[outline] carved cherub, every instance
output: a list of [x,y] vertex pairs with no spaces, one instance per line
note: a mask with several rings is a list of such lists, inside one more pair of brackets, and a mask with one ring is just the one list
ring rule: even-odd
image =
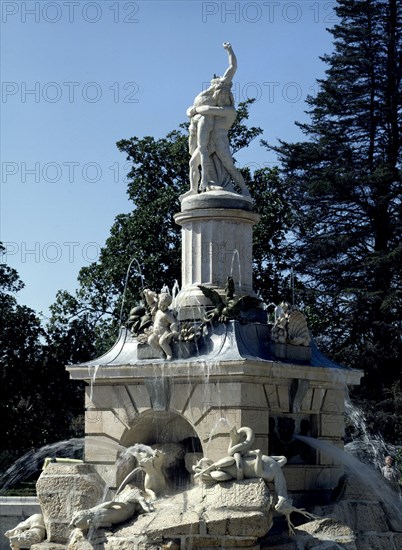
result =
[[168,309],[172,302],[172,297],[167,293],[161,293],[158,295],[150,290],[145,290],[144,293],[147,301],[151,308],[151,314],[153,318],[153,324],[152,331],[148,339],[148,344],[155,349],[159,350],[161,349],[166,355],[166,360],[171,360],[173,356],[172,349],[170,344],[173,338],[179,336],[178,329],[178,322],[173,312]]

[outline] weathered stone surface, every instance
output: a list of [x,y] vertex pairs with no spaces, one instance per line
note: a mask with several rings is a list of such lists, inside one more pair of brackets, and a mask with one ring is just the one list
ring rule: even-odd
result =
[[229,534],[239,536],[252,536],[256,537],[263,536],[267,531],[267,524],[265,512],[249,512],[245,513],[233,511],[230,512],[230,518],[227,510],[213,510],[204,515],[206,525],[207,533],[213,535],[227,535]]
[[30,550],[66,550],[66,546],[65,544],[61,544],[49,542],[43,542],[41,543],[32,545]]
[[209,537],[200,537],[198,538],[187,538],[182,546],[186,550],[191,550],[195,548],[206,550],[214,548],[225,548],[228,550],[246,548],[249,550],[259,550],[260,546],[255,544],[255,538],[248,538],[244,537],[236,538],[232,538],[226,537],[222,539]]
[[102,550],[171,550],[180,550],[184,547],[179,540],[167,540],[156,543],[149,542],[136,539],[128,540],[119,540],[112,537],[108,541],[103,547],[102,545]]
[[[370,531],[388,531],[402,532],[402,518],[401,507],[398,493],[384,483],[381,477],[375,481],[374,485],[370,483],[364,483],[361,478],[356,475],[346,475],[341,478],[337,487],[334,492],[334,496],[339,500],[348,501],[365,501],[367,504],[373,502],[373,510],[376,510],[376,515],[383,515],[383,520],[380,524],[380,527],[375,523],[369,527]],[[378,507],[380,504],[382,512]],[[370,521],[374,520],[371,516]]]
[[68,540],[71,530],[68,526],[75,511],[90,508],[101,501],[103,492],[103,482],[92,466],[88,464],[78,464],[50,463],[40,477],[36,485],[39,503],[41,507],[45,522],[48,542],[64,543]]
[[317,540],[320,541],[332,542],[334,544],[334,548],[338,548],[337,544],[341,544],[341,547],[350,550],[354,550],[356,549],[354,532],[350,527],[329,518],[322,518],[299,526],[296,531],[297,535],[309,535],[313,535],[313,540],[306,539],[305,544],[306,544],[305,548],[318,548],[315,544]]
[[311,534],[318,534],[321,539],[331,540],[346,539],[354,540],[354,534],[352,529],[346,525],[338,522],[330,518],[322,518],[304,524],[298,527],[296,530]]
[[[265,535],[272,525],[271,499],[266,484],[261,480],[245,480],[240,482],[227,482],[210,487],[198,486],[169,498],[157,500],[154,504],[156,512],[141,515],[136,519],[115,530],[113,536],[108,539],[107,550],[114,550],[120,548],[129,548],[130,542],[146,537],[149,542],[169,540],[180,537],[186,548],[190,538],[194,548],[220,547],[223,540],[234,540],[228,547],[249,547],[254,545],[258,537]],[[207,540],[209,546],[205,546]]]
[[389,528],[382,506],[379,502],[357,501],[342,501],[330,507],[318,507],[314,509],[314,513],[321,516],[328,516],[342,524],[348,525],[355,532],[373,531],[374,532],[387,532]]
[[360,534],[357,538],[356,542],[356,546],[357,550],[399,550],[402,546],[396,546],[393,537],[393,533],[380,534],[372,532],[374,533],[368,533]]
[[372,490],[368,484],[362,483],[362,479],[355,475],[346,474],[341,477],[339,481],[338,486],[334,492],[336,497],[339,499],[356,500],[372,500]]
[[83,533],[80,529],[74,529],[69,540],[67,547],[68,550],[93,550],[96,546],[98,542],[104,543],[106,540],[101,529],[98,531],[96,541],[92,539],[88,541]]
[[284,533],[283,534],[270,536],[265,537],[261,543],[261,549],[278,550],[359,550],[355,543],[353,534],[349,529],[350,535],[342,533],[348,532],[348,527],[333,522],[327,518],[323,518],[300,526],[296,530],[295,535],[289,536]]
[[210,488],[204,489],[205,493],[204,503],[206,511],[202,515],[205,522],[207,534],[215,534],[259,537],[264,535],[270,527],[267,521],[267,513],[270,507],[270,497],[265,485],[261,480],[257,481],[248,480],[240,483],[232,482],[216,485]]
[[215,485],[211,487],[201,487],[197,489],[202,491],[206,510],[220,509],[224,507],[234,510],[247,511],[267,509],[271,504],[269,492],[263,480],[257,479],[250,479],[239,482],[232,481]]

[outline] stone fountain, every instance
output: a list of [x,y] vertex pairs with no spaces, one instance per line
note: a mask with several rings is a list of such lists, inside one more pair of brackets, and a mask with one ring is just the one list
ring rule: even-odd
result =
[[[327,504],[344,473],[341,462],[293,436],[309,436],[342,449],[344,433],[344,399],[347,386],[359,384],[363,373],[337,365],[320,353],[310,335],[303,314],[287,302],[275,308],[275,323],[268,324],[266,310],[252,288],[252,230],[259,219],[242,177],[233,164],[227,134],[236,117],[231,87],[237,63],[231,44],[224,43],[230,65],[222,77],[213,79],[209,88],[198,95],[187,112],[190,119],[190,190],[181,197],[181,210],[174,218],[182,228],[182,286],[174,300],[167,292],[144,291],[144,302],[134,307],[114,346],[103,356],[87,363],[67,366],[71,379],[86,381],[85,463],[49,463],[38,481],[38,495],[45,520],[47,541],[31,545],[36,550],[103,548],[109,550],[143,548],[260,548],[260,541],[274,528],[270,548],[280,529],[295,533],[290,513],[305,522],[314,518],[301,507]],[[295,542],[289,539],[287,548],[298,548]]]

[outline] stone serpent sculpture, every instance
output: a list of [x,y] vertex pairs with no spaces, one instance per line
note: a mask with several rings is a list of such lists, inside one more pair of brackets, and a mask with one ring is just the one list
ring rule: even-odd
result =
[[291,512],[297,512],[309,519],[317,519],[314,515],[301,508],[294,507],[292,501],[288,495],[286,481],[281,468],[288,462],[285,456],[271,456],[265,455],[259,450],[251,450],[255,438],[253,430],[248,427],[235,428],[230,429],[230,441],[228,449],[228,455],[214,463],[206,458],[200,460],[193,468],[195,472],[194,478],[200,478],[203,483],[208,484],[231,480],[241,480],[245,478],[260,478],[267,482],[273,482],[278,499],[275,509],[278,513],[285,515],[290,535],[294,533],[294,525],[290,519]]

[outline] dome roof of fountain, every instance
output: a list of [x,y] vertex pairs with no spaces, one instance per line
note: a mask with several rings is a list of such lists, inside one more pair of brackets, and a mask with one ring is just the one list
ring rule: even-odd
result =
[[[313,340],[310,347],[296,346],[292,347],[311,352],[311,359],[295,358],[290,359],[278,358],[270,338],[270,326],[262,323],[252,323],[242,324],[236,321],[231,321],[225,324],[221,323],[208,327],[208,333],[198,345],[193,344],[192,351],[182,342],[175,343],[174,348],[176,352],[174,359],[166,364],[172,364],[185,361],[193,364],[198,362],[213,361],[225,362],[251,360],[288,363],[336,369],[351,370],[331,360],[320,351]],[[100,357],[78,365],[71,365],[75,367],[120,366],[124,365],[132,366],[150,363],[167,363],[163,357],[142,358],[137,349],[142,346],[132,334],[124,327],[120,329],[118,338],[112,348]]]
[[142,344],[125,328],[121,329],[117,341],[109,351],[99,358],[80,364],[66,366],[72,379],[85,380],[90,383],[94,380],[143,380],[157,376],[167,376],[180,379],[214,377],[244,377],[262,380],[280,377],[329,381],[339,376],[348,385],[358,384],[364,372],[344,367],[332,361],[320,352],[314,342],[309,346],[290,346],[273,343],[270,337],[271,326],[261,323],[252,323],[242,324],[236,321],[209,326],[207,334],[197,342],[176,342],[172,344],[174,358],[170,361],[146,344]]

